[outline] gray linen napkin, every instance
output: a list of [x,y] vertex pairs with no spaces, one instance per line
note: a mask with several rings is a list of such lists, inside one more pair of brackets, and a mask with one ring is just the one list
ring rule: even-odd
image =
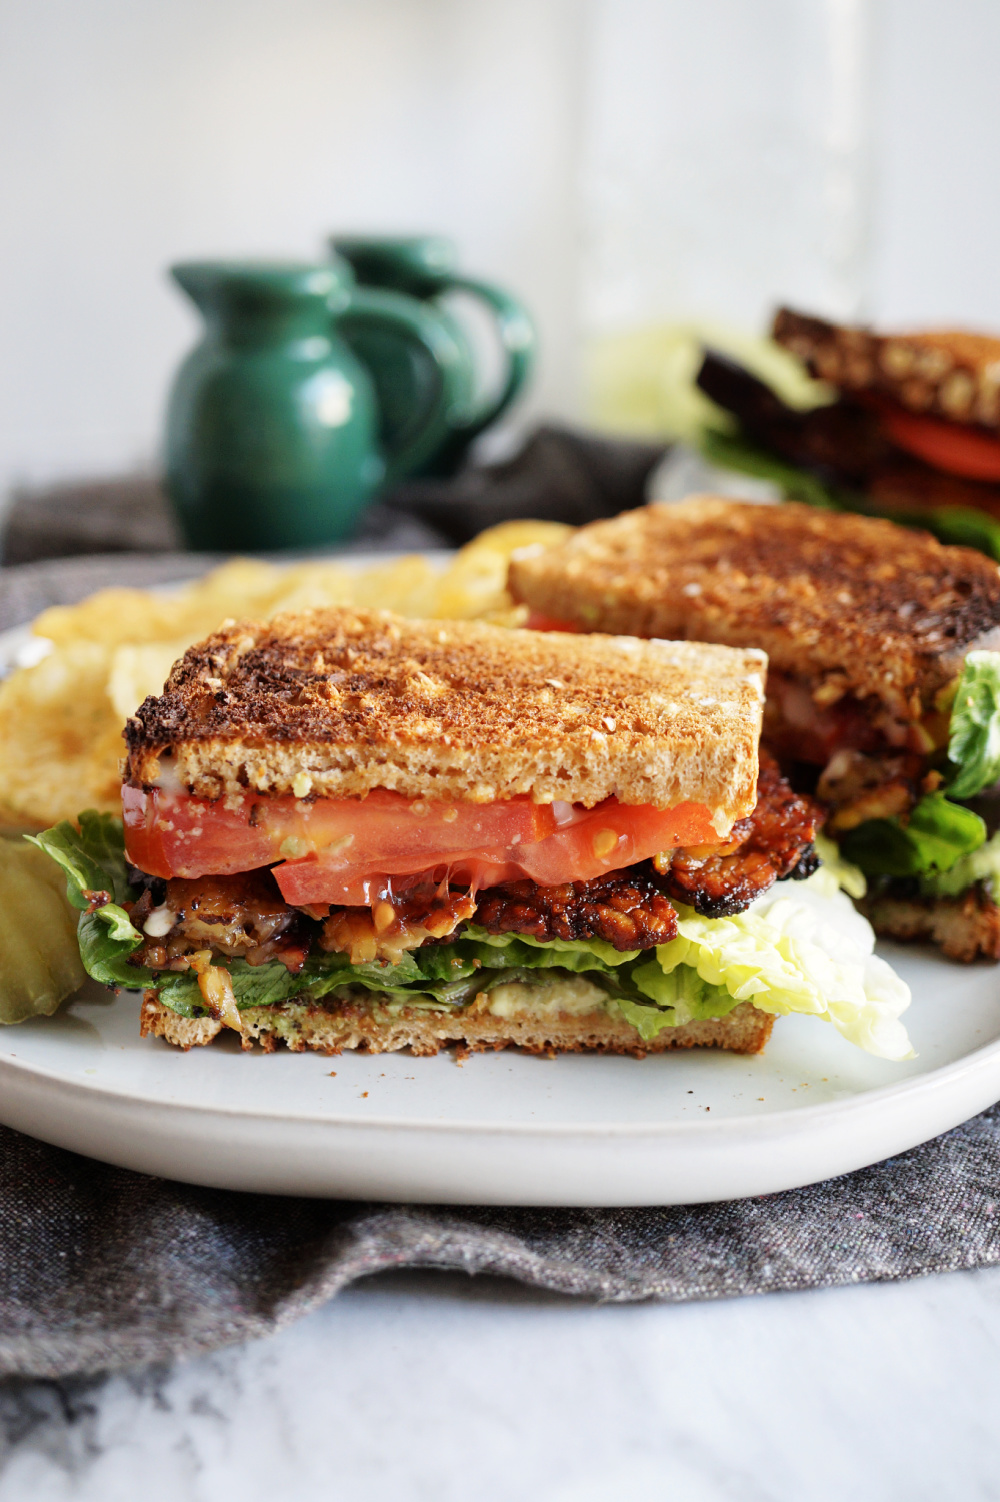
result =
[[272,1332],[316,1307],[352,1281],[384,1270],[419,1267],[508,1276],[537,1287],[607,1301],[684,1301],[914,1277],[926,1273],[992,1265],[1000,1259],[1000,1110],[995,1107],[936,1141],[870,1168],[818,1185],[757,1199],[690,1207],[593,1211],[364,1204],[281,1198],[191,1187],[112,1168],[0,1128],[0,1375],[56,1377],[188,1356]]
[[[874,1167],[809,1188],[753,1200],[694,1207],[595,1211],[368,1205],[248,1195],[181,1185],[109,1167],[0,1128],[0,1375],[59,1377],[194,1354],[271,1332],[310,1310],[356,1278],[400,1267],[433,1267],[509,1276],[538,1287],[603,1300],[692,1300],[900,1278],[1000,1262],[1000,1108],[994,1108],[940,1139]],[[68,603],[106,584],[147,584],[197,575],[212,560],[188,554],[120,555],[32,564],[0,571],[0,629],[23,622],[49,603]]]

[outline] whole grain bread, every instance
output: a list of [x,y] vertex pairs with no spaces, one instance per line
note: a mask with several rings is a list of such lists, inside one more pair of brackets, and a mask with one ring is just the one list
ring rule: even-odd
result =
[[937,330],[881,335],[863,327],[838,325],[785,308],[777,312],[772,329],[775,340],[801,359],[813,374],[847,392],[880,394],[894,399],[910,410],[1000,433],[1000,338],[958,330]]
[[861,901],[859,905],[878,935],[902,942],[929,942],[941,948],[946,957],[961,963],[970,963],[981,958],[994,961],[1000,960],[1000,907],[978,883],[956,897],[903,897],[888,893],[877,893]]
[[175,664],[161,696],[147,699],[127,725],[127,780],[145,786],[158,780],[170,755],[173,775],[195,795],[210,798],[251,789],[294,796],[359,797],[378,787],[409,796],[486,803],[527,794],[540,803],[567,801],[593,806],[606,798],[667,808],[690,802],[707,806],[720,836],[754,807],[766,658],[755,650],[623,638],[519,631],[464,621],[417,622],[378,611],[342,608],[276,617],[268,623],[229,623]]
[[[749,1002],[740,1003],[727,1017],[692,1022],[661,1031],[655,1039],[645,1042],[633,1026],[602,1011],[581,1015],[501,1018],[480,1010],[453,1014],[403,1011],[390,1018],[379,1017],[377,995],[369,1005],[292,1003],[243,1010],[243,1047],[248,1050],[257,1042],[269,1053],[282,1041],[292,1052],[312,1049],[329,1055],[360,1048],[375,1053],[409,1050],[416,1055],[432,1055],[452,1045],[471,1052],[517,1047],[535,1054],[592,1051],[643,1056],[679,1048],[714,1047],[745,1054],[762,1052],[771,1032],[775,1018],[754,1008]],[[222,1023],[209,1017],[185,1018],[168,1008],[151,991],[144,994],[141,1012],[141,1036],[158,1036],[180,1048],[207,1045],[224,1030]]]
[[1000,645],[1000,570],[995,562],[971,549],[942,545],[928,534],[899,527],[890,522],[789,503],[768,507],[702,495],[677,504],[657,504],[586,526],[553,548],[512,559],[509,585],[516,598],[551,619],[581,629],[686,638],[764,648],[773,669],[808,680],[830,702],[843,693],[879,699],[897,718],[917,718],[932,707],[939,691],[954,680],[968,649]]

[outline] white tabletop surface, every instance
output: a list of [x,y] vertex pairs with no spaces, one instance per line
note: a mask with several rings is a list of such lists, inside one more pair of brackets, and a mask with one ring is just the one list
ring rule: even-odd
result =
[[161,1370],[61,1384],[0,1385],[0,1501],[189,1502],[583,1502],[867,1502],[945,1502],[1000,1498],[1000,1268],[890,1284],[686,1305],[595,1305],[526,1291],[506,1282],[424,1273],[372,1279],[275,1337]]

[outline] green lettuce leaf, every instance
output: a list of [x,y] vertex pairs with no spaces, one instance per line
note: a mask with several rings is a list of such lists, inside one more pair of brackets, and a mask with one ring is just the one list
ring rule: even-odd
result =
[[64,821],[36,836],[26,836],[29,842],[37,846],[61,866],[67,878],[67,897],[76,908],[86,910],[90,905],[89,892],[105,891],[116,904],[133,899],[138,895],[128,884],[126,868],[123,823],[113,815],[87,810],[79,815],[79,830],[70,821]]
[[740,435],[724,433],[716,429],[706,429],[702,435],[700,447],[704,456],[709,462],[761,479],[770,481],[779,487],[787,498],[804,502],[822,509],[843,509],[843,503],[838,494],[807,472],[774,456]]
[[989,651],[974,651],[967,655],[951,712],[948,752],[949,759],[958,769],[948,788],[949,795],[955,798],[970,798],[1000,779],[1000,653]]
[[[527,968],[556,966],[577,973],[593,970],[615,969],[636,959],[641,951],[619,951],[604,940],[568,941],[560,940],[540,941],[524,935],[492,935],[470,923],[464,930],[460,948],[484,965],[513,964]],[[498,950],[503,951],[503,958],[499,962],[492,954]]]
[[972,853],[961,857],[949,871],[921,878],[921,893],[927,896],[958,896],[977,882],[983,882],[994,899],[1000,888],[1000,831]]
[[[127,957],[144,942],[120,903],[134,899],[139,895],[128,883],[125,858],[123,825],[120,819],[88,809],[79,816],[79,830],[66,820],[28,840],[63,868],[69,902],[82,912],[78,927],[79,952],[87,973],[102,985],[138,987],[152,984],[151,972],[128,964]],[[89,911],[95,896],[103,893],[112,899]]]
[[866,875],[920,876],[949,871],[961,857],[977,849],[986,839],[986,827],[982,819],[971,810],[951,801],[940,791],[925,795],[917,804],[905,824],[897,817],[870,820],[845,833],[840,840],[840,851],[844,859],[859,867]]

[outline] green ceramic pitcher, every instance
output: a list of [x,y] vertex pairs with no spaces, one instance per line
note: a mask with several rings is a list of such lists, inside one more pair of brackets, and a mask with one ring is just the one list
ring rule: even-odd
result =
[[[419,468],[421,473],[439,475],[454,473],[472,441],[508,407],[530,376],[536,340],[530,315],[516,299],[491,283],[464,275],[456,269],[456,247],[442,236],[397,237],[337,236],[329,241],[332,252],[350,262],[359,283],[374,288],[391,289],[421,299],[460,352],[459,390],[451,411],[448,432]],[[344,325],[344,335],[372,373],[389,433],[394,431],[431,375],[426,359],[414,346],[391,331]],[[440,300],[449,292],[469,293],[486,305],[493,319],[505,366],[498,392],[479,397],[475,352],[463,325]]]
[[[335,264],[199,262],[173,266],[171,274],[205,318],[205,335],[177,372],[168,405],[166,447],[167,487],[190,547],[211,550],[307,547],[344,540],[355,530],[362,512],[379,488],[419,469],[449,437],[451,408],[461,401],[464,375],[461,349],[432,310],[399,292],[358,288],[348,266]],[[382,420],[371,375],[341,333],[348,322],[355,338],[365,331],[374,342],[392,337],[401,349],[419,353],[421,376],[389,423]]]

